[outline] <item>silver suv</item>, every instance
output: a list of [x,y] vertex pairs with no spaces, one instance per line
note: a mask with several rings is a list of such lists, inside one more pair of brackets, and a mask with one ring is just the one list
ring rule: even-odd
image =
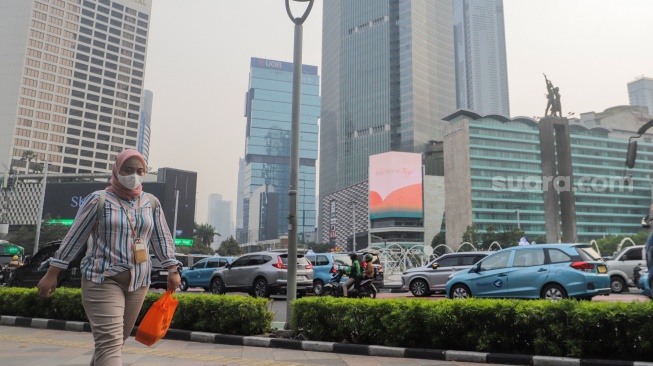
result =
[[[288,274],[288,253],[268,251],[264,252],[248,253],[235,260],[230,264],[215,270],[211,277],[210,286],[212,294],[223,294],[227,292],[244,291],[255,297],[268,297],[272,294],[286,294]],[[297,254],[297,296],[302,298],[313,284],[313,265],[301,254]]]
[[607,267],[610,278],[610,283],[611,291],[615,293],[620,293],[628,290],[628,286],[636,286],[637,284],[633,282],[634,269],[639,266],[646,265],[645,246],[643,245],[639,245],[623,248],[620,252],[615,254],[612,258],[606,262]]
[[445,286],[448,280],[449,275],[460,270],[470,269],[475,263],[484,258],[492,252],[477,252],[465,252],[445,254],[437,258],[424,266],[410,269],[402,273],[401,279],[402,281],[402,291],[406,292],[410,291],[415,297],[429,296],[433,293],[445,293]]

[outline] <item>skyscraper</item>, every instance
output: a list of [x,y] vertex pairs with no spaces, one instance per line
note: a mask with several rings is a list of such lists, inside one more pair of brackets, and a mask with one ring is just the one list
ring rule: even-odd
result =
[[510,116],[506,54],[505,33],[503,11],[503,0],[453,0],[453,17],[455,52],[456,102],[458,108],[472,110],[482,115],[489,114],[500,114],[506,116]]
[[323,15],[322,86],[322,112],[320,126],[320,198],[368,178],[368,156],[389,151],[422,152],[431,140],[442,140],[444,123],[441,119],[455,110],[454,50],[451,0],[340,0],[324,2]]
[[108,172],[117,153],[126,148],[136,149],[139,136],[139,115],[143,102],[143,82],[151,2],[139,0],[3,0],[0,5],[0,171],[13,167],[25,172],[26,163],[20,159],[26,151],[33,151],[38,159],[49,161],[49,171],[68,173]]
[[649,114],[653,114],[653,79],[642,76],[631,82],[627,84],[630,103],[630,105],[647,107]]
[[140,115],[140,119],[138,143],[138,151],[142,154],[146,161],[150,160],[149,159],[149,155],[151,132],[151,120],[153,100],[153,93],[149,90],[144,91],[142,107]]
[[221,194],[210,194],[208,201],[208,224],[214,227],[216,232],[220,234],[220,242],[227,239],[235,233],[233,233],[232,210],[232,202],[223,200]]
[[[249,90],[246,94],[246,143],[243,193],[243,232],[248,235],[248,242],[275,239],[288,233],[288,199],[289,183],[293,64],[280,61],[256,58],[252,58],[250,66]],[[307,231],[313,231],[315,226],[315,190],[318,135],[318,120],[320,111],[319,80],[316,66],[302,65],[301,125],[300,130],[300,162],[298,194],[298,232],[300,236]]]

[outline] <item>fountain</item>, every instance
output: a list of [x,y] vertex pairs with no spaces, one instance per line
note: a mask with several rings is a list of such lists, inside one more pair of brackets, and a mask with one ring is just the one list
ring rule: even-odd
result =
[[476,247],[471,243],[467,242],[462,242],[464,243],[461,243],[457,250],[457,252],[461,251],[462,248],[466,245],[471,246],[472,250],[470,251],[477,251]]
[[495,245],[498,246],[498,250],[501,250],[502,248],[500,244],[497,242],[495,241],[491,243],[488,249],[488,251],[492,251],[492,249]]

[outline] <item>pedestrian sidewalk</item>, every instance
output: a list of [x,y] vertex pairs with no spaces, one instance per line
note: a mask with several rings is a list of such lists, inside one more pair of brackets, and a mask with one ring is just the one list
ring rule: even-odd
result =
[[[297,365],[311,364],[316,365],[412,365],[467,366],[483,364],[490,366],[510,365],[560,366],[653,366],[653,363],[641,362],[576,359],[568,358],[422,349],[418,349],[296,340],[261,336],[247,337],[170,329],[166,337],[151,347],[146,347],[130,336],[123,349],[123,364],[137,366],[170,364],[187,366],[204,365]],[[31,365],[88,365],[93,351],[93,342],[88,323],[6,316],[0,316],[0,365],[6,366]]]

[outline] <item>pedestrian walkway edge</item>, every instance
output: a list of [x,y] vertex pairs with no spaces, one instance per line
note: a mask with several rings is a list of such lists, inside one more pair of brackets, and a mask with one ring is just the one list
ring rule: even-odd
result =
[[[175,329],[169,329],[164,339],[244,346],[268,347],[321,352],[332,352],[357,355],[390,357],[473,362],[480,363],[491,363],[509,365],[558,366],[653,366],[652,362],[585,359],[579,359],[558,357],[476,352],[451,350],[392,347],[376,345],[369,345],[276,338],[271,338],[263,336],[244,336],[199,332]],[[0,325],[28,327],[43,329],[90,332],[90,326],[88,322],[69,321],[0,315]],[[136,334],[137,326],[132,332],[132,336]]]

